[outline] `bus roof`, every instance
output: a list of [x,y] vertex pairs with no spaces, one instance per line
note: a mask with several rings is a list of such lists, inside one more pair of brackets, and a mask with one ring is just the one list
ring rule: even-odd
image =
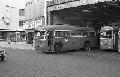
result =
[[119,27],[115,27],[107,26],[103,26],[105,27],[101,27],[102,32],[103,31],[112,30],[119,30],[120,28]]
[[37,31],[48,30],[52,31],[57,30],[85,30],[94,31],[94,28],[90,27],[79,27],[68,25],[40,25],[42,26],[38,26],[35,30]]

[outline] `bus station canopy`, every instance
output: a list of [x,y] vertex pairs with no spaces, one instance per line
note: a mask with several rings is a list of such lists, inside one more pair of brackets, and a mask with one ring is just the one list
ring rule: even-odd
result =
[[51,31],[58,30],[86,30],[93,31],[94,29],[90,27],[77,27],[69,25],[42,25],[40,26],[39,26],[34,30],[38,31],[47,30]]

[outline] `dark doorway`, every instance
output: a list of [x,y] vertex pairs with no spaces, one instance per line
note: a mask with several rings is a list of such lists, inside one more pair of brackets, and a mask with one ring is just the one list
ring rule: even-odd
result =
[[28,37],[27,44],[33,44],[33,40],[34,34],[33,32],[28,32],[28,36],[27,39]]

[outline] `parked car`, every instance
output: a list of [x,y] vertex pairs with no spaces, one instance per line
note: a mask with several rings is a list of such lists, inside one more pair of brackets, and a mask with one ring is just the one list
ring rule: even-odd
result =
[[6,54],[5,50],[0,48],[0,55],[1,61],[5,61],[4,60],[6,56]]

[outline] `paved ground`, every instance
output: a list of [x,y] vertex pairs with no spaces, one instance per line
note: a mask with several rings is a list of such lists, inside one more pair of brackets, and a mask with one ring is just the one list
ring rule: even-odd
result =
[[9,45],[8,42],[0,42],[0,47],[10,48],[19,49],[27,49],[32,50],[30,49],[34,50],[34,46],[33,48],[32,44],[28,44],[25,42],[18,42],[14,43],[16,42],[11,42]]
[[[34,50],[10,48],[6,48],[7,54],[7,56],[4,62],[0,62],[0,77],[120,77],[120,57],[118,54],[114,54],[109,52],[108,53],[98,50],[91,51],[93,52],[91,53],[82,51],[65,53],[59,54],[48,54],[35,52]],[[104,53],[101,53],[102,52]]]

